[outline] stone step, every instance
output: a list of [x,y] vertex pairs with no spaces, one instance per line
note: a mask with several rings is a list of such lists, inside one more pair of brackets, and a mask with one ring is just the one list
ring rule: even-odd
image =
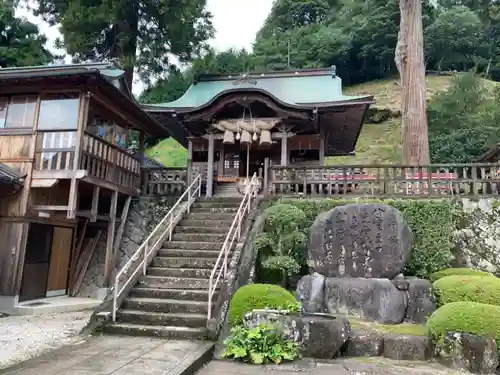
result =
[[217,247],[213,250],[184,249],[165,248],[159,249],[158,254],[161,257],[180,257],[191,258],[195,257],[204,258],[218,258],[222,245],[221,243],[220,247]]
[[191,212],[188,216],[189,219],[200,220],[206,220],[204,221],[213,220],[227,220],[231,222],[234,220],[235,212]]
[[103,327],[103,331],[109,334],[113,334],[135,336],[158,337],[181,339],[206,339],[207,335],[206,327],[195,328],[172,326],[160,326],[146,325],[123,323],[114,323]]
[[175,268],[153,267],[148,267],[147,271],[147,275],[165,277],[188,278],[192,278],[207,279],[211,276],[212,268]]
[[227,236],[227,233],[212,234],[200,233],[174,233],[172,236],[172,241],[198,242],[206,242],[211,243],[224,242]]
[[201,207],[193,208],[191,212],[192,214],[211,213],[216,213],[231,214],[234,216],[238,210],[239,206],[235,206],[237,207]]
[[[201,197],[195,202],[230,202],[239,204],[242,200],[242,196],[240,197],[233,197],[225,198],[227,197],[222,198],[218,197]],[[220,185],[218,189],[222,186],[224,187],[224,185]],[[238,186],[235,184],[231,186]],[[229,187],[229,185],[226,186]]]
[[[132,298],[140,298],[163,299],[190,300],[193,301],[208,301],[208,289],[197,290],[195,289],[173,289],[151,288],[137,287],[132,289],[129,295]],[[214,297],[217,298],[218,294],[217,290],[215,294],[214,292]]]
[[196,268],[207,269],[212,269],[214,266],[217,259],[216,257],[207,258],[193,257],[168,257],[156,256],[153,261],[153,267],[176,268],[188,268],[192,269]]
[[186,278],[170,277],[150,276],[146,275],[141,277],[137,286],[140,287],[152,288],[173,289],[209,289],[209,279]]
[[173,240],[175,241],[169,241],[165,242],[162,248],[164,249],[187,250],[193,250],[202,251],[206,250],[219,251],[223,247],[224,240],[216,242],[190,241],[179,241]]
[[234,217],[234,216],[226,220],[204,220],[206,219],[200,220],[196,220],[194,219],[189,215],[178,224],[178,226],[189,226],[198,227],[202,226],[207,227],[227,227],[228,230],[231,225]]
[[128,323],[145,325],[170,326],[194,328],[201,328],[206,327],[207,321],[207,314],[165,313],[153,312],[147,311],[125,310],[120,309],[117,313],[117,321],[120,323]]
[[189,226],[181,224],[177,225],[175,229],[175,233],[189,233],[212,234],[227,234],[230,228],[231,223],[223,226]]
[[130,310],[145,311],[161,313],[185,313],[204,314],[208,314],[208,301],[192,301],[186,300],[164,299],[134,298],[127,298],[123,301],[122,308],[126,310]]
[[226,200],[215,201],[211,200],[206,200],[204,201],[195,201],[192,206],[194,209],[201,208],[238,208],[241,202],[241,201],[233,200],[234,201]]

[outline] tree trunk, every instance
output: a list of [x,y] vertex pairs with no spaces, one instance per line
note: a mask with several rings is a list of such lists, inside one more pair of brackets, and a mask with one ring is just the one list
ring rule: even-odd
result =
[[404,165],[422,166],[430,163],[428,136],[426,89],[423,41],[422,10],[421,0],[400,0],[400,11],[401,17],[399,34],[395,54],[395,61],[401,78],[402,100],[401,104],[402,114],[402,140],[404,160]]

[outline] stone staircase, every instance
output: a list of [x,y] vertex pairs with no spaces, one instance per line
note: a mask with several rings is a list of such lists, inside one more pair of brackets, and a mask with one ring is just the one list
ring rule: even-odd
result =
[[208,309],[208,298],[209,278],[227,234],[241,201],[241,198],[222,198],[200,199],[193,204],[190,214],[186,215],[176,227],[171,241],[167,241],[149,266],[146,274],[131,291],[117,312],[117,321],[104,327],[105,333],[189,339],[204,339],[206,335],[206,328]]

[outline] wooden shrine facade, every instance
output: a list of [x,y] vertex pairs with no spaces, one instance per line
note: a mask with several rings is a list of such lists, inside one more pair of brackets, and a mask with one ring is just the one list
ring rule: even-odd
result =
[[105,279],[110,279],[123,225],[132,197],[139,195],[141,186],[141,151],[135,154],[128,151],[128,135],[135,132],[139,140],[139,149],[143,148],[145,134],[162,137],[171,135],[164,127],[139,107],[125,83],[123,71],[111,63],[0,69],[0,165],[4,178],[0,182],[0,312],[8,312],[20,301],[76,293],[100,235],[106,236],[106,252]]

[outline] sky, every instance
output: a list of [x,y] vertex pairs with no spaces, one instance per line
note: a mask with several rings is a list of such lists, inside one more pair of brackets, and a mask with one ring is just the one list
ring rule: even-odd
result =
[[[207,0],[208,8],[213,15],[213,23],[216,30],[215,38],[209,42],[217,52],[225,50],[233,47],[239,49],[243,48],[250,50],[256,34],[271,10],[273,0]],[[17,15],[25,17],[32,22],[37,24],[42,32],[48,37],[48,47],[52,50],[56,52],[53,47],[53,43],[59,34],[57,27],[50,27],[40,19],[36,18],[27,10],[22,8],[17,10]],[[134,94],[138,95],[144,86],[139,82],[134,84]]]

